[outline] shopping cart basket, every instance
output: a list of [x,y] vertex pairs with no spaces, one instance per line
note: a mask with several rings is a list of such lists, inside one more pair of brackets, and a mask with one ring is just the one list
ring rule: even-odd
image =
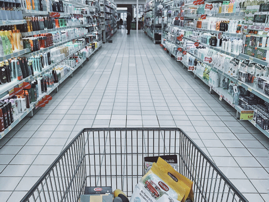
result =
[[92,128],[82,130],[69,144],[61,153],[43,175],[26,195],[22,200],[23,202],[34,201],[41,201],[52,202],[61,201],[74,202],[78,201],[86,186],[112,186],[112,189],[120,189],[127,194],[128,198],[132,195],[135,186],[144,174],[144,157],[151,156],[172,155],[176,154],[178,157],[178,164],[179,172],[189,178],[194,182],[193,188],[195,194],[195,198],[194,202],[208,202],[206,201],[218,202],[222,201],[229,202],[248,202],[245,198],[195,143],[183,132],[177,128]]

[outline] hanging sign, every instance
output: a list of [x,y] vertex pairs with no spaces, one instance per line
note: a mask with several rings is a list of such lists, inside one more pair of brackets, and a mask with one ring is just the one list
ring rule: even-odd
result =
[[241,111],[240,118],[240,120],[252,120],[254,116],[254,111],[252,110],[244,110],[246,111]]
[[195,42],[194,44],[197,48],[199,46],[199,42]]
[[201,19],[206,19],[206,15],[204,14],[205,15],[201,15]]

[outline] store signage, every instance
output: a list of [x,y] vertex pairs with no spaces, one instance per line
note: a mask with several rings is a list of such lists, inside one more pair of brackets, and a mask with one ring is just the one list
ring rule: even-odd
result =
[[50,17],[56,18],[60,17],[60,13],[56,12],[50,12]]
[[188,69],[188,71],[194,71],[194,66],[189,66]]
[[254,111],[252,110],[244,110],[246,111],[241,111],[240,118],[240,120],[252,120],[254,116]]
[[197,5],[201,5],[204,4],[204,0],[197,0],[198,4],[197,2]]
[[177,59],[177,61],[182,61],[182,57],[180,56],[178,56]]
[[205,57],[204,59],[204,63],[205,62],[211,63],[212,62],[212,58],[210,57]]
[[182,48],[178,48],[178,51],[182,52]]
[[206,10],[212,10],[213,6],[212,4],[206,4],[205,7]]
[[195,42],[194,44],[197,48],[199,46],[199,42]]
[[180,17],[180,20],[184,20],[184,17]]
[[23,89],[27,89],[27,90],[31,89],[31,84],[27,82],[23,82]]
[[185,51],[184,50],[183,55],[186,55],[188,53]]
[[201,19],[206,19],[206,15],[201,15]]
[[183,37],[180,36],[176,38],[179,40],[180,41],[184,40],[183,39]]

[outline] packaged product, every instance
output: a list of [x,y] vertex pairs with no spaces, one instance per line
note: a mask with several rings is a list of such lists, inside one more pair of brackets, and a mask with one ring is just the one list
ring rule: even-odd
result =
[[171,165],[161,158],[159,156],[157,163],[153,163],[152,168],[144,175],[136,186],[133,194],[129,202],[156,202],[154,201],[162,202],[166,201],[173,202],[185,202],[187,198],[193,200],[194,196],[192,188],[193,182],[187,178],[176,171]]

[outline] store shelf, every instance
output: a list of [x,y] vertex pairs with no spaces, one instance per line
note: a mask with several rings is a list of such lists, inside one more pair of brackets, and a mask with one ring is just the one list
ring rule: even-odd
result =
[[[269,130],[264,130],[253,120],[249,120],[249,122],[259,130],[265,135],[269,138]],[[238,113],[241,113],[241,111],[245,111],[245,110],[241,108],[242,107],[236,105],[235,108]]]
[[42,16],[47,15],[50,13],[48,11],[44,11],[32,10],[23,10],[23,16],[27,16],[40,15],[38,16],[44,15]]
[[259,58],[252,57],[242,53],[241,52],[239,56],[241,60],[246,59],[247,59],[259,64],[266,66],[268,65],[268,62],[263,60],[257,59]]
[[24,49],[20,51],[15,52],[11,54],[3,56],[0,56],[0,61],[6,60],[11,58],[20,56],[30,52],[30,50],[31,49],[28,48]]
[[5,26],[14,25],[25,24],[26,22],[26,20],[1,20],[0,22],[0,26]]
[[32,36],[34,35],[46,33],[56,31],[67,29],[77,27],[85,27],[88,25],[73,25],[75,26],[70,26],[57,28],[51,29],[42,30],[30,32],[23,32],[22,35],[23,37]]
[[235,108],[234,101],[232,100],[234,100],[232,96],[232,95],[229,94],[228,91],[220,87],[217,88],[213,87],[212,86],[212,90],[213,90],[219,95],[224,97],[222,99],[224,100],[234,108]]
[[71,4],[75,7],[80,8],[84,8],[89,6],[90,5],[80,3],[76,1],[71,1],[73,0],[69,1],[66,0],[62,2],[64,3]]
[[203,43],[198,40],[187,37],[182,37],[184,38],[191,41],[196,42],[198,42],[202,45],[206,47],[210,48],[214,50],[222,53],[235,58],[239,58],[240,56],[229,52],[225,51],[220,48],[214,47],[215,46],[211,46],[207,44],[205,44]]
[[212,30],[202,29],[200,28],[186,27],[187,28],[190,30],[205,32],[219,34],[217,33],[221,33],[226,36],[229,36],[241,38],[243,37],[243,34],[241,33],[232,33],[220,31]]
[[238,13],[223,13],[211,15],[207,15],[207,17],[212,17],[225,18],[229,18],[233,17],[234,19],[234,17],[239,18],[245,17],[245,13],[244,12],[240,12]]
[[28,55],[32,56],[33,55],[43,53],[56,47],[62,45],[71,41],[74,40],[81,38],[87,35],[89,33],[85,34],[81,36],[70,39],[63,42],[58,43],[54,45],[40,50],[32,52],[27,54]]
[[[32,103],[31,102],[30,108],[26,109],[26,111],[22,113],[21,113],[16,117],[13,118],[15,119],[14,121],[9,127],[2,132],[0,134],[0,139],[1,139],[9,132],[24,118],[34,110],[37,104],[45,95],[49,95],[50,94],[59,87],[59,85],[65,81],[79,66],[85,62],[85,60],[79,64],[80,65],[77,65],[73,72],[72,70],[57,83],[56,83],[50,88],[48,88],[48,91],[39,96],[36,102]],[[97,51],[101,46],[97,46],[99,47],[95,50]],[[89,56],[91,57],[95,51]],[[22,80],[20,83],[23,82]]]

